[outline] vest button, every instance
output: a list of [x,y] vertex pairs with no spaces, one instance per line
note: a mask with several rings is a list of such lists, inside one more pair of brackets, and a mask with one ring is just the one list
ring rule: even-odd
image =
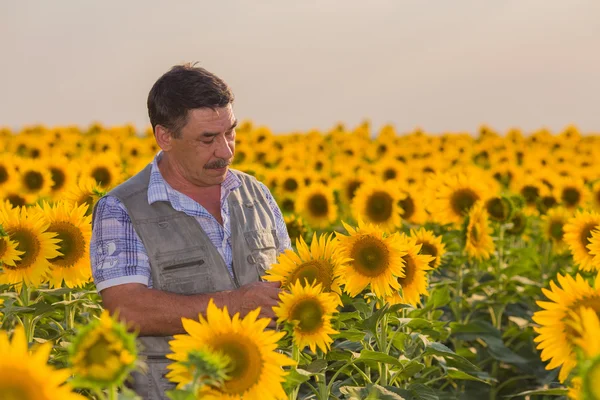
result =
[[244,206],[248,208],[252,208],[254,207],[254,203],[250,202],[246,202],[245,204],[244,202]]
[[254,264],[255,262],[255,260],[253,256],[252,255],[248,255],[247,260],[250,264]]

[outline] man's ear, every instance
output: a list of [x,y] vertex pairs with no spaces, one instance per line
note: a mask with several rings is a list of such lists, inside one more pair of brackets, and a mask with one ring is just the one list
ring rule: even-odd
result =
[[168,129],[161,125],[156,125],[155,130],[155,137],[158,145],[163,151],[167,151],[171,149],[172,145],[172,141],[173,139],[171,133]]

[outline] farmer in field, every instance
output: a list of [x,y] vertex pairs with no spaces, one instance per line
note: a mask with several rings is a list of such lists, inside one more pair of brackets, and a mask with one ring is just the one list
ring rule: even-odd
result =
[[147,376],[135,375],[134,390],[143,397],[166,398],[164,391],[174,388],[164,377],[169,360],[164,357],[170,351],[168,342],[173,334],[184,333],[181,317],[197,319],[199,313],[204,313],[211,297],[219,307],[227,306],[231,314],[240,312],[242,316],[260,306],[262,317],[274,318],[272,307],[277,303],[279,288],[277,283],[262,282],[260,278],[275,260],[279,253],[290,247],[290,240],[280,211],[267,187],[251,176],[228,168],[234,155],[237,122],[232,107],[234,96],[224,81],[202,68],[185,65],[174,67],[157,80],[148,95],[148,110],[156,141],[162,150],[146,168],[108,193],[95,207],[91,245],[91,261],[94,280],[105,307],[112,312],[119,311],[119,315],[139,331],[140,339],[149,368]]

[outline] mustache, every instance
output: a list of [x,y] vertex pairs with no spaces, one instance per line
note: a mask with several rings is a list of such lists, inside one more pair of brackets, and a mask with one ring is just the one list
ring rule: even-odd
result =
[[228,161],[223,159],[219,159],[209,163],[204,166],[204,169],[219,169],[224,168],[230,165],[231,165],[231,160]]

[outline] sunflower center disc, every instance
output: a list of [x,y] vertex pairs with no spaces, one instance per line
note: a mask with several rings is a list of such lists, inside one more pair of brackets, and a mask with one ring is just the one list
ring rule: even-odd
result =
[[453,211],[458,215],[463,215],[468,212],[475,203],[480,197],[473,191],[469,189],[461,189],[453,193],[451,199],[451,203]]
[[65,268],[73,267],[84,255],[86,245],[85,240],[79,228],[68,222],[53,222],[47,230],[58,233],[57,234],[56,238],[60,240],[59,244],[59,251],[63,254],[48,260],[53,264]]
[[551,237],[557,241],[561,241],[563,237],[564,233],[563,228],[563,222],[561,221],[552,221],[549,228],[549,232]]
[[7,250],[8,246],[5,238],[1,237],[0,238],[0,259],[2,258]]
[[476,225],[474,225],[471,230],[470,241],[473,245],[477,246],[477,245],[479,242],[479,233],[478,229]]
[[53,168],[50,168],[51,175],[53,182],[53,184],[51,188],[54,192],[62,188],[65,182],[65,175],[64,171],[59,168],[51,167]]
[[435,258],[429,262],[429,266],[433,267],[435,263],[438,254],[437,247],[427,242],[424,242],[420,244],[422,245],[421,249],[420,254],[433,256]]
[[368,236],[363,236],[355,242],[351,252],[351,256],[354,260],[354,266],[357,271],[363,275],[371,277],[378,276],[386,271],[389,265],[389,252],[384,243],[378,239]]
[[391,180],[396,178],[397,177],[397,173],[395,169],[391,168],[389,168],[384,171],[384,180]]
[[24,175],[24,182],[28,190],[33,191],[37,191],[41,189],[43,185],[44,181],[43,175],[39,172],[35,171],[27,171]]
[[403,211],[402,216],[403,219],[409,220],[413,215],[415,211],[415,207],[413,199],[409,196],[408,196],[404,199],[399,201],[399,204]]
[[225,393],[241,395],[253,386],[259,383],[261,374],[263,369],[263,361],[259,350],[256,345],[243,336],[232,334],[215,338],[213,345],[214,349],[221,352],[231,360],[231,368],[229,372],[230,380],[226,381],[222,388]]
[[[346,192],[348,199],[352,200],[354,198],[356,191],[360,186],[361,182],[357,180],[352,180],[347,183],[346,190]],[[600,190],[599,192],[599,203],[600,201]]]
[[539,188],[538,188],[534,186],[526,186],[522,188],[521,193],[525,199],[526,203],[530,205],[535,203],[540,194],[539,193]]
[[323,322],[323,311],[317,299],[307,298],[298,303],[293,309],[290,314],[290,320],[298,322],[297,328],[302,332],[309,333],[321,327]]
[[282,211],[287,212],[294,212],[295,208],[295,204],[293,199],[287,198],[281,202],[281,205]]
[[96,365],[105,365],[108,359],[111,352],[109,350],[111,343],[102,335],[95,341],[86,349],[86,354],[84,360],[85,365],[89,366]]
[[19,261],[15,261],[15,266],[3,265],[3,268],[12,269],[12,270],[29,268],[37,260],[40,250],[40,243],[36,236],[30,230],[19,227],[6,231],[9,235],[10,239],[18,243],[16,249],[23,252]]
[[298,188],[298,184],[296,180],[292,178],[289,178],[285,180],[283,186],[286,191],[293,192],[297,190]]
[[299,280],[304,285],[306,281],[309,285],[316,281],[316,283],[321,283],[324,291],[329,291],[331,288],[331,280],[329,275],[331,268],[322,261],[316,260],[311,260],[300,265],[292,274],[290,278],[290,283],[294,284]]
[[26,205],[26,201],[25,198],[15,193],[11,194],[9,194],[6,198],[10,203],[13,207],[21,207]]
[[79,198],[77,202],[79,204],[85,204],[89,207],[88,208],[85,215],[87,216],[91,214],[92,214],[93,211],[94,199],[91,193],[86,193]]
[[508,213],[509,211],[504,202],[501,198],[494,198],[489,200],[486,205],[486,209],[489,215],[494,219],[498,221],[503,221],[508,218]]
[[572,207],[578,204],[581,198],[581,193],[575,188],[567,188],[563,190],[561,198],[569,207]]
[[110,185],[111,181],[111,175],[107,168],[103,167],[97,167],[92,171],[91,175],[98,183],[99,184],[104,187],[108,187]]
[[9,176],[8,172],[5,166],[1,165],[0,166],[0,184],[1,184],[7,181]]
[[382,191],[378,191],[373,193],[370,197],[367,202],[366,208],[366,212],[370,219],[372,221],[377,223],[387,221],[391,217],[392,213],[393,199],[390,194]]
[[588,252],[587,246],[590,242],[590,240],[592,237],[592,232],[598,224],[594,223],[589,223],[581,230],[580,237],[580,241],[582,245],[586,252]]
[[327,199],[324,195],[320,194],[314,194],[309,200],[309,207],[311,214],[318,217],[322,217],[327,215],[329,207]]
[[405,277],[401,278],[398,278],[398,281],[403,288],[410,286],[413,282],[416,275],[416,265],[412,257],[408,255],[402,257],[405,263],[404,268]]

